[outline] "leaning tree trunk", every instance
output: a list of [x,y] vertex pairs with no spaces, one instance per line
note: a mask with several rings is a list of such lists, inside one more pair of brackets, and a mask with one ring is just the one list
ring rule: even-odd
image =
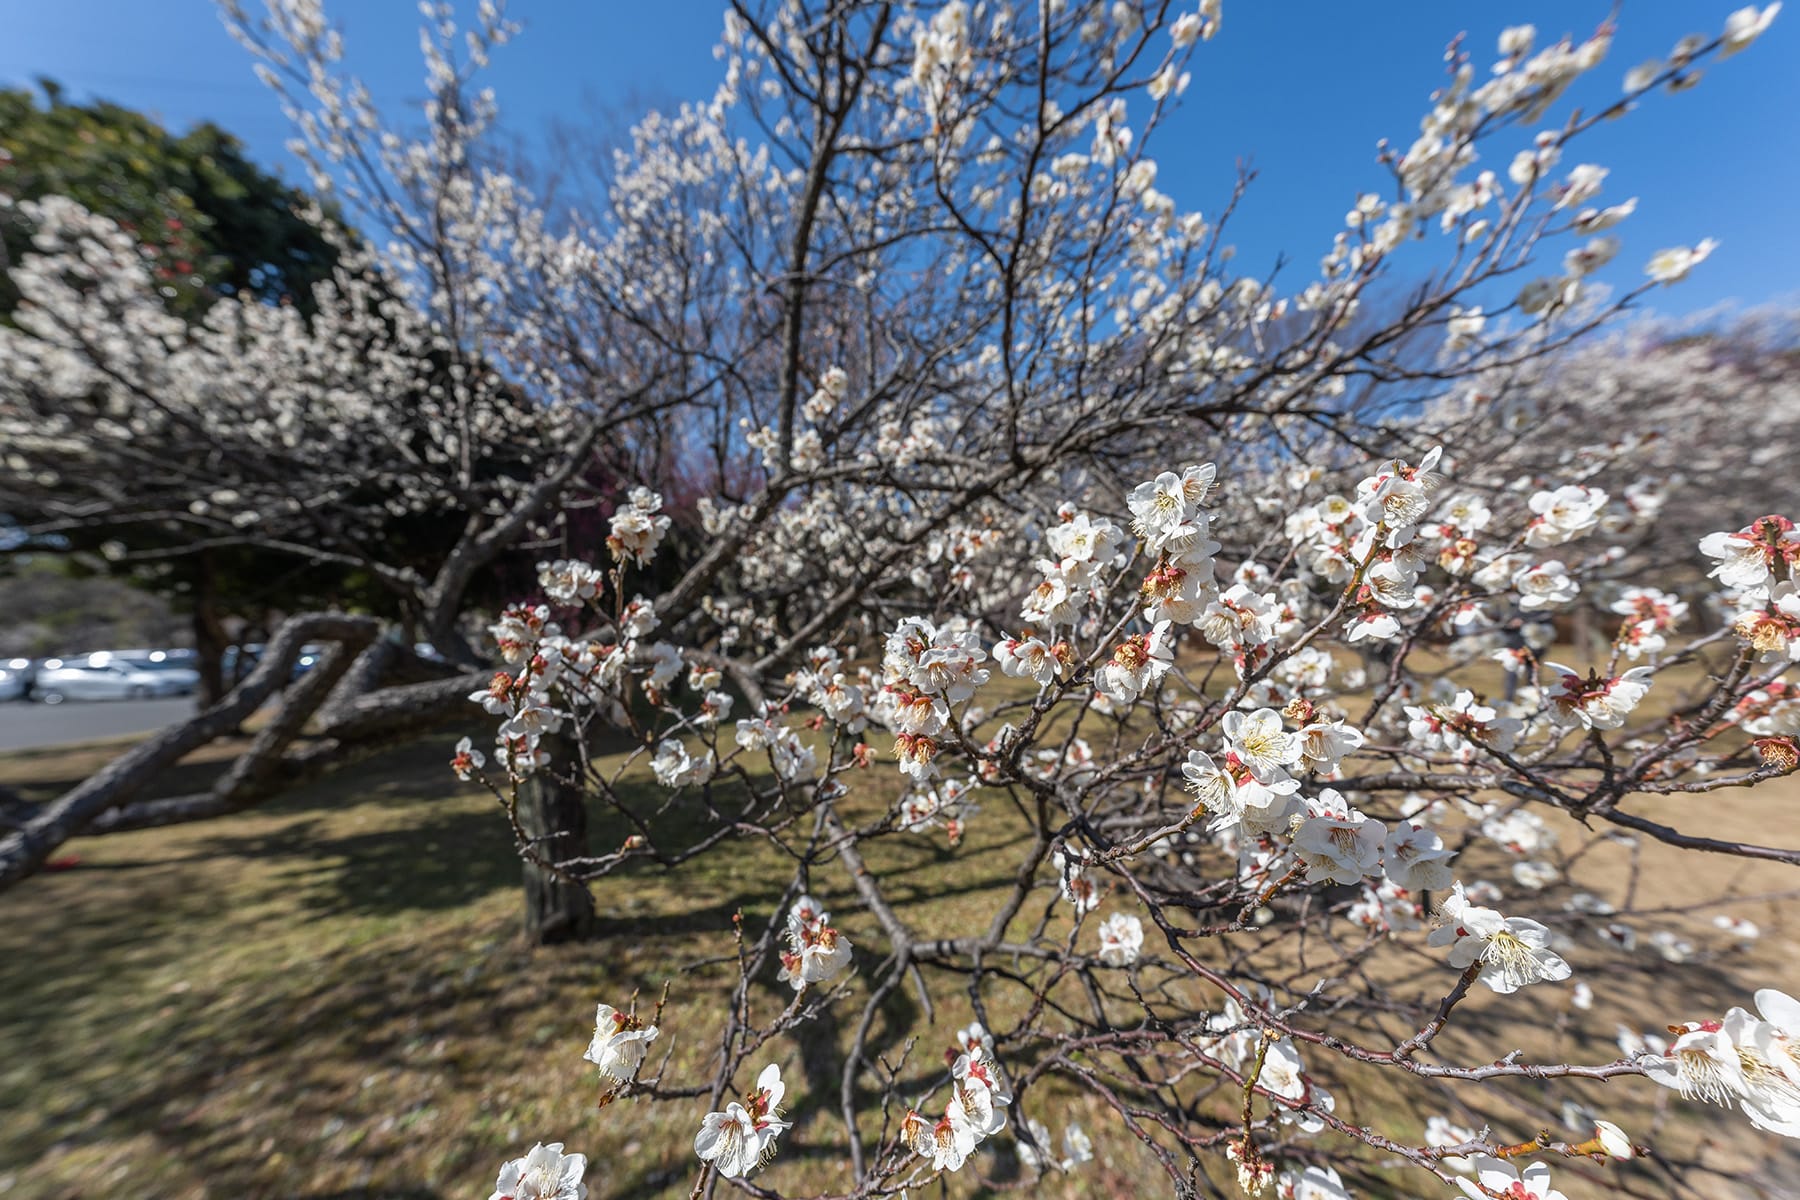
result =
[[[271,641],[251,674],[220,702],[140,743],[64,794],[41,807],[11,833],[0,838],[0,892],[36,871],[58,846],[104,819],[112,819],[118,828],[138,828],[240,809],[263,795],[271,775],[271,761],[296,734],[325,691],[332,685],[346,654],[371,640],[380,629],[375,619],[336,613],[314,613],[293,617]],[[338,641],[340,652],[329,659],[316,685],[294,689],[300,703],[286,704],[247,754],[220,780],[216,790],[205,795],[149,803],[114,819],[106,816],[125,807],[162,772],[193,750],[233,732],[271,695],[287,683],[294,662],[304,643],[323,640]]]
[[[517,817],[537,856],[551,862],[566,861],[588,854],[587,824],[576,744],[564,735],[549,735],[542,739],[542,748],[550,754],[550,764],[531,778],[521,790]],[[525,933],[534,944],[549,944],[586,939],[594,933],[595,915],[592,898],[586,887],[566,880],[528,860],[524,863]]]

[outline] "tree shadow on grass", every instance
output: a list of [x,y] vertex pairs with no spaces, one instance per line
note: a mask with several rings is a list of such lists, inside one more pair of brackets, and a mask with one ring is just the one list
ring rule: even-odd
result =
[[[374,805],[378,812],[359,814],[317,813],[306,797],[287,809],[298,818],[249,831],[206,835],[193,857],[197,861],[226,857],[279,864],[267,892],[283,894],[313,916],[386,915],[454,909],[521,886],[523,866],[504,816],[493,802],[456,794],[438,800],[420,799],[418,793],[385,795],[379,782],[368,790],[359,778],[358,806]],[[754,873],[723,875],[698,862],[669,871],[646,859],[595,882],[600,938],[657,936],[729,928],[733,912],[767,909],[780,894],[780,880]],[[596,809],[589,815],[592,846],[617,846],[633,830],[615,811]],[[645,884],[653,891],[677,887],[704,904],[653,913],[639,911]]]
[[213,834],[200,843],[199,858],[233,857],[280,863],[268,887],[288,894],[310,915],[389,914],[459,908],[500,890],[519,886],[520,868],[503,819],[496,813],[459,806],[411,805],[403,823],[381,824],[365,831],[346,831],[341,820],[307,816],[263,832]]
[[[166,978],[144,975],[84,985],[28,1005],[9,979],[1,1044],[6,1061],[31,1065],[0,1080],[0,1172],[21,1167],[30,1178],[46,1156],[115,1155],[128,1145],[134,1162],[178,1163],[221,1195],[305,1195],[303,1183],[360,1166],[366,1186],[312,1193],[321,1197],[435,1198],[439,1193],[396,1175],[391,1159],[408,1140],[407,1118],[446,1110],[459,1129],[471,1122],[470,1106],[520,1078],[581,1091],[588,1077],[577,1060],[597,979],[626,992],[635,984],[653,993],[663,979],[655,954],[635,944],[533,951],[490,918],[387,933],[372,942],[321,947],[301,969],[273,970],[268,962],[234,963],[231,970],[170,994]],[[523,1151],[505,1119],[458,1134],[426,1180],[491,1178],[500,1161]],[[44,967],[71,975],[122,953],[97,944],[98,922],[84,922],[69,948]],[[532,1068],[545,1045],[572,1065],[547,1074]],[[524,1096],[501,1104],[542,1103],[528,1082]],[[171,947],[140,931],[163,959]],[[272,1168],[271,1143],[287,1164]]]
[[[137,798],[148,800],[193,794],[207,790],[229,764],[224,761],[183,761],[163,770],[147,785]],[[44,777],[25,778],[8,785],[32,803],[44,803],[62,795],[85,781],[86,775],[71,776],[54,773]],[[58,760],[46,767],[53,772],[66,771],[66,763]],[[105,763],[97,760],[96,769]]]

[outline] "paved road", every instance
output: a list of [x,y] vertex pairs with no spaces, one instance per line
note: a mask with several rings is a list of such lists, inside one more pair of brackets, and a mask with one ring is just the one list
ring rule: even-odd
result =
[[0,702],[0,752],[109,738],[153,731],[191,715],[196,709],[193,696],[161,699],[81,702],[69,700],[57,705],[17,702]]

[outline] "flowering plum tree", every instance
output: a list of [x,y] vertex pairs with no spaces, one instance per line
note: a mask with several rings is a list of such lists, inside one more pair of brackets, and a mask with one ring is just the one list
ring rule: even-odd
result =
[[[1507,29],[1491,64],[1456,43],[1415,142],[1381,151],[1387,182],[1360,195],[1302,283],[1238,270],[1223,228],[1249,180],[1211,220],[1158,189],[1152,140],[1223,25],[1219,3],[734,3],[726,13],[717,92],[636,128],[599,211],[551,215],[482,152],[495,105],[473,82],[512,26],[488,3],[462,41],[446,7],[427,6],[428,131],[416,140],[390,130],[339,65],[341,40],[313,3],[285,0],[235,25],[299,120],[323,185],[383,237],[378,270],[395,297],[366,328],[494,371],[460,385],[509,399],[432,418],[459,455],[521,424],[543,445],[607,442],[630,492],[612,506],[604,555],[546,554],[537,590],[491,623],[496,668],[468,698],[499,722],[497,738],[460,742],[451,769],[490,788],[528,864],[576,889],[761,842],[789,866],[776,907],[734,921],[736,988],[717,1013],[602,995],[592,1044],[603,1106],[636,1099],[693,1105],[695,1191],[785,1194],[777,1160],[789,1127],[777,1047],[832,1018],[845,1170],[828,1195],[889,1196],[982,1173],[986,1152],[1011,1143],[1030,1177],[1082,1169],[1095,1138],[1070,1125],[1055,1144],[1039,1097],[1056,1085],[1084,1094],[1185,1193],[1341,1197],[1402,1167],[1409,1192],[1548,1199],[1568,1173],[1638,1153],[1615,1123],[1513,1145],[1438,1117],[1423,1136],[1339,1099],[1405,1079],[1454,1105],[1507,1082],[1648,1079],[1791,1135],[1800,1116],[1796,1002],[1769,988],[1747,1009],[1686,1014],[1673,1042],[1597,1063],[1460,1057],[1449,1034],[1475,1009],[1586,987],[1574,926],[1533,903],[1609,839],[1794,866],[1800,849],[1724,837],[1671,800],[1727,803],[1796,768],[1799,536],[1786,516],[1718,510],[1685,553],[1713,570],[1662,574],[1647,545],[1667,486],[1628,445],[1564,461],[1517,433],[1521,412],[1603,367],[1587,335],[1702,263],[1712,243],[1655,252],[1641,287],[1608,297],[1590,277],[1617,254],[1633,204],[1602,199],[1605,169],[1576,159],[1591,130],[1754,42],[1776,10],[1747,8],[1636,70],[1596,108],[1573,108],[1565,94],[1605,63],[1612,27],[1542,45],[1530,27]],[[79,275],[99,228],[27,265],[24,331],[7,344],[33,386],[131,407],[151,388],[113,390],[106,355],[154,355],[129,337],[71,343],[92,293],[135,292],[125,263]],[[1004,882],[978,921],[932,921],[880,867],[887,846],[926,838],[963,854],[974,829],[1003,825]],[[495,1198],[583,1196],[588,1162],[565,1130],[501,1169]],[[546,453],[474,537],[550,530],[568,483]],[[575,849],[524,811],[548,779],[630,831],[613,845]],[[1550,649],[1554,615],[1596,601],[1619,619],[1602,653]],[[704,488],[691,526],[668,512],[668,445]],[[676,1031],[717,1040],[696,1078],[660,1040]],[[1428,1001],[1387,994],[1383,973],[1429,961]],[[1513,862],[1514,903],[1467,867],[1489,852]],[[283,328],[283,345],[337,344],[336,316]],[[1378,315],[1377,286],[1422,261],[1426,280]],[[949,1008],[969,1023],[942,1047],[917,1040]],[[1609,902],[1589,893],[1574,915],[1614,932]],[[254,374],[278,382],[315,364],[299,351]],[[364,400],[335,378],[299,408]],[[345,487],[388,459],[346,448]],[[1553,820],[1593,831],[1588,847],[1564,854]],[[861,906],[841,927],[815,898],[829,891]],[[893,1028],[900,993],[917,998],[915,1027]],[[245,309],[244,328],[286,318]]]

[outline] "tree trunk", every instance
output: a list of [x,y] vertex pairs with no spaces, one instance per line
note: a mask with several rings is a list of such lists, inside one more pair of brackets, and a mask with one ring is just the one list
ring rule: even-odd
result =
[[[543,746],[550,753],[551,763],[531,778],[521,790],[518,817],[538,856],[551,861],[563,861],[588,854],[587,821],[575,742],[559,734],[544,737]],[[591,896],[584,886],[571,883],[528,861],[524,863],[525,934],[532,943],[543,945],[587,939],[594,933],[595,915]]]
[[202,551],[198,556],[192,616],[192,622],[196,656],[196,668],[199,673],[199,703],[202,708],[218,703],[229,690],[224,682],[223,655],[230,641],[217,611],[214,569],[210,552]]

